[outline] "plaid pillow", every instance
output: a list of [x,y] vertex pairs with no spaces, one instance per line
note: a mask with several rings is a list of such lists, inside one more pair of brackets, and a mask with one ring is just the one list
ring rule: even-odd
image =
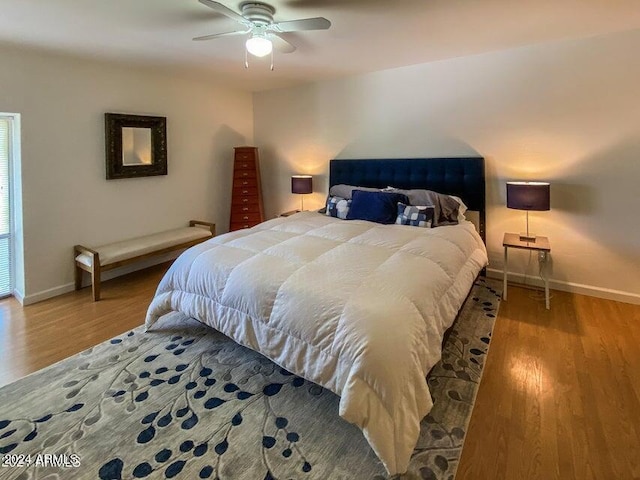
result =
[[325,214],[328,216],[334,217],[342,219],[346,219],[352,201],[336,196],[330,196],[327,201],[326,210]]
[[395,223],[401,225],[407,225],[427,228],[431,228],[435,214],[435,206],[415,206],[409,205],[399,202],[398,205],[398,214]]

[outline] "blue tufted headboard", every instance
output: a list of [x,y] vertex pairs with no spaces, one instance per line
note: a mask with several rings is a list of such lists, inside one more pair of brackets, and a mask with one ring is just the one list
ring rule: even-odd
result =
[[484,242],[486,229],[485,178],[483,157],[465,157],[463,158],[424,158],[402,159],[363,159],[331,160],[329,186],[344,184],[378,188],[384,188],[388,186],[405,189],[425,189],[460,197],[471,211],[479,211],[479,232]]

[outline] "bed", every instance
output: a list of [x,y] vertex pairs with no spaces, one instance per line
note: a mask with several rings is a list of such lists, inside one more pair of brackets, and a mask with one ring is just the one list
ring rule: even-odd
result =
[[218,330],[235,341],[262,354],[284,368],[340,395],[339,415],[360,427],[371,446],[391,475],[405,472],[420,430],[420,422],[433,406],[425,376],[440,358],[443,335],[452,324],[479,272],[486,266],[487,256],[483,241],[485,226],[484,159],[474,158],[378,160],[332,160],[330,164],[330,186],[345,184],[376,188],[430,189],[462,198],[471,211],[478,212],[477,228],[470,222],[434,228],[379,224],[361,220],[342,220],[314,212],[303,212],[289,217],[270,220],[252,228],[219,236],[185,251],[164,276],[147,312],[146,323],[148,330],[164,314],[177,310]]

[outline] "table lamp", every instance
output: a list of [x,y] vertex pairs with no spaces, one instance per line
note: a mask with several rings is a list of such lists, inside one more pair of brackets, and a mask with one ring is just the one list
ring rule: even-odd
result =
[[529,232],[529,220],[528,211],[546,211],[550,210],[550,184],[545,182],[529,182],[517,181],[515,182],[507,182],[506,186],[507,192],[507,207],[511,209],[526,210],[526,234],[520,234],[520,241],[535,242],[536,236]]
[[312,184],[312,176],[308,175],[293,175],[291,178],[291,192],[295,194],[301,194],[301,211],[304,211],[303,204],[303,195],[312,193],[313,189]]

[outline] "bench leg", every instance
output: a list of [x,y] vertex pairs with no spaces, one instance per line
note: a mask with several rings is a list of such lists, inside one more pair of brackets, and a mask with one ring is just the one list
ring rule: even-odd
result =
[[94,301],[100,301],[100,273],[101,271],[99,263],[93,265],[91,274],[92,284],[92,292]]
[[75,280],[75,290],[80,290],[82,286],[82,274],[83,270],[76,263],[75,266],[74,278]]

